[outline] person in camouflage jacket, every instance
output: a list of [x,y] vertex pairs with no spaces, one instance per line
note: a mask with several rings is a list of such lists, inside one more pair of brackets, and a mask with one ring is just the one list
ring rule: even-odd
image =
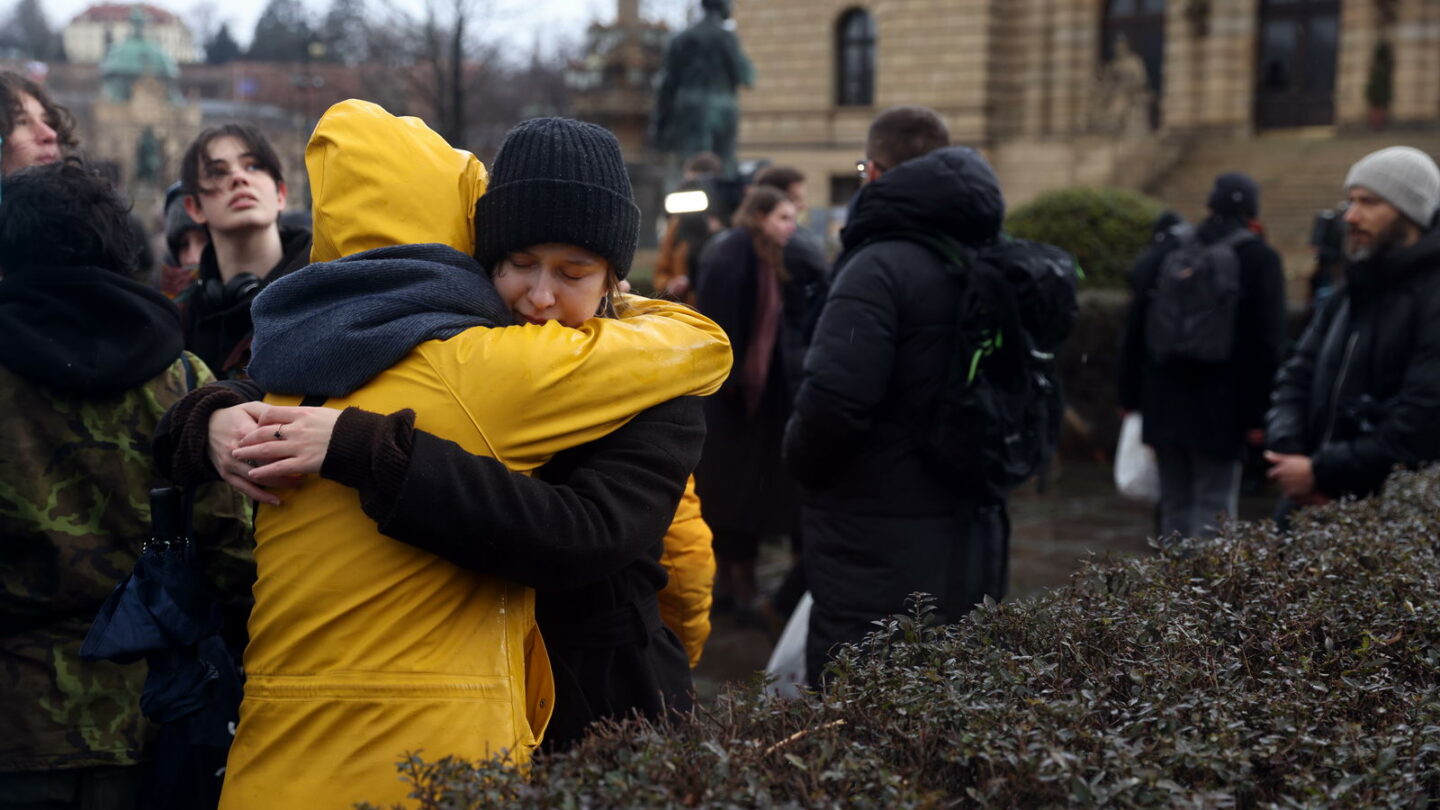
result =
[[[149,730],[138,708],[147,665],[80,661],[79,648],[102,602],[131,570],[149,533],[148,490],[158,483],[148,448],[162,413],[192,386],[214,378],[196,358],[182,359],[178,311],[160,294],[128,279],[139,245],[128,223],[125,204],[100,177],[72,161],[23,170],[7,177],[0,212],[0,470],[0,779],[0,807],[133,807]],[[194,528],[205,543],[205,567],[223,601],[243,609],[254,574],[246,503],[219,485],[198,495]]]

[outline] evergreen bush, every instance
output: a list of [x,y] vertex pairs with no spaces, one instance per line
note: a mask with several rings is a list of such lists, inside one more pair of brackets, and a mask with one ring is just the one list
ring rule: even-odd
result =
[[1046,193],[1012,211],[1007,220],[1006,229],[1015,236],[1056,245],[1074,254],[1082,267],[1087,285],[1105,287],[1125,287],[1126,272],[1142,250],[1150,244],[1152,227],[1162,209],[1159,203],[1135,192],[1112,188],[1075,187]]
[[1336,504],[1300,517],[1292,535],[1280,536],[1271,523],[1231,524],[1217,541],[1177,543],[1152,558],[1087,562],[1068,585],[1033,600],[983,605],[955,627],[929,626],[923,597],[912,615],[890,618],[863,644],[842,650],[826,693],[789,701],[766,698],[758,684],[732,690],[699,715],[656,724],[633,721],[599,728],[568,754],[537,758],[525,772],[496,763],[425,762],[416,756],[400,764],[421,808],[602,808],[639,807],[756,808],[1120,807],[1147,808],[1435,807],[1440,793],[1440,472],[1398,473],[1383,498]]
[[1382,40],[1375,45],[1365,91],[1367,103],[1374,110],[1388,110],[1393,100],[1393,82],[1394,60],[1393,51],[1388,41]]

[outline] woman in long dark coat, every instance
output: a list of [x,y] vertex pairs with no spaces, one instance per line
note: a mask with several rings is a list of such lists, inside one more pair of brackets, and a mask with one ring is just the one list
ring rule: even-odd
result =
[[707,437],[696,477],[704,517],[712,528],[717,562],[716,607],[731,600],[742,617],[752,614],[756,594],[755,564],[762,535],[799,535],[800,502],[798,489],[781,460],[782,433],[790,414],[810,331],[824,296],[825,282],[816,268],[785,266],[782,250],[795,231],[796,207],[780,190],[758,186],[749,193],[735,215],[735,227],[715,237],[702,256],[696,306],[724,329],[731,341],[735,368],[720,393],[706,400]]

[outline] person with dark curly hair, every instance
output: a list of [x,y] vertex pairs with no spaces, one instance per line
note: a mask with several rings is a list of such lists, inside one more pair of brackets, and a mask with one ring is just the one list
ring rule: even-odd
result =
[[[99,175],[70,158],[15,171],[6,177],[0,224],[0,453],[0,488],[6,504],[0,515],[0,670],[6,683],[0,722],[0,808],[134,808],[157,732],[139,707],[148,665],[83,661],[79,652],[96,614],[123,574],[133,568],[150,531],[147,492],[159,474],[145,451],[164,411],[186,393],[191,373],[199,384],[213,379],[194,357],[183,357],[178,311],[163,295],[131,279],[144,241],[130,225],[129,204]],[[196,498],[193,527],[206,542],[201,557],[207,581],[242,625],[254,576],[245,501],[222,487],[206,487]],[[168,795],[143,806],[184,806]]]
[[42,86],[21,74],[10,71],[0,71],[0,142],[0,177],[30,166],[57,162],[77,146],[74,120],[66,108],[54,102]]

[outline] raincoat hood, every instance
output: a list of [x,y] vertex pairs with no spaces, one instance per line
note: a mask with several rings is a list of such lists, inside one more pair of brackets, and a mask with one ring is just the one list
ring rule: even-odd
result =
[[305,151],[313,199],[311,265],[269,285],[253,304],[254,341],[248,374],[268,391],[336,397],[350,394],[426,340],[449,338],[472,326],[509,326],[513,320],[484,272],[473,258],[476,200],[487,190],[488,170],[472,153],[455,149],[417,118],[395,116],[375,104],[351,99],[332,106],[321,119]]
[[907,231],[938,233],[965,244],[982,244],[998,237],[1003,223],[1005,204],[996,175],[979,153],[967,147],[948,147],[897,165],[861,190],[847,225],[841,235],[845,251],[851,251],[871,238]]
[[306,148],[306,162],[313,200],[312,220],[314,233],[311,262],[327,262],[380,247],[440,242],[468,255],[474,254],[475,205],[488,186],[488,170],[472,153],[454,148],[418,118],[394,116],[376,104],[353,99],[334,104],[323,116]]

